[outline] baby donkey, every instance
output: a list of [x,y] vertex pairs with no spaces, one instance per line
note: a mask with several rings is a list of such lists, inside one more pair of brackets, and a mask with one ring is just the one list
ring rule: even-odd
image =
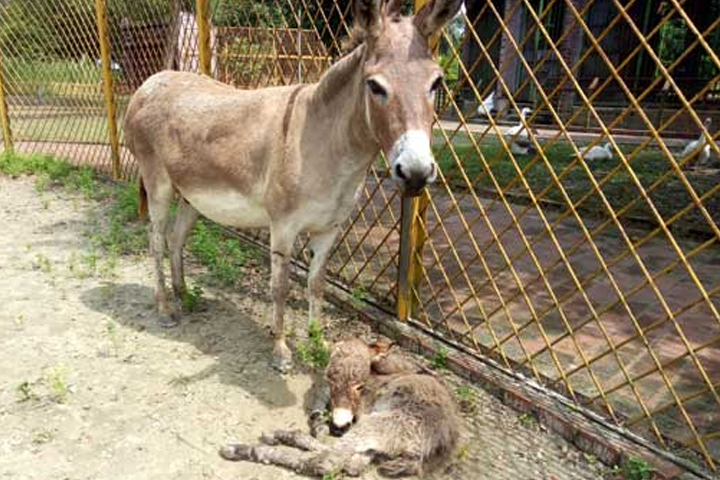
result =
[[414,363],[391,351],[384,345],[368,345],[356,338],[335,344],[326,375],[330,385],[330,403],[332,410],[332,429],[350,430],[330,446],[303,432],[280,430],[262,435],[259,445],[230,444],[219,452],[225,459],[242,460],[282,466],[306,475],[319,476],[336,473],[343,473],[349,476],[360,476],[374,463],[379,472],[387,476],[419,475],[438,468],[446,463],[455,449],[460,435],[460,422],[452,397],[436,377],[426,373]]

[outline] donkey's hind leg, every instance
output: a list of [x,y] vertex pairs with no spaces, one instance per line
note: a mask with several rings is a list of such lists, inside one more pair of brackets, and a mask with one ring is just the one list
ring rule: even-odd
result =
[[186,286],[184,276],[183,253],[183,249],[188,236],[199,215],[198,211],[183,198],[179,199],[176,217],[172,231],[168,237],[168,244],[170,252],[170,259],[173,291],[177,301],[181,306],[184,294],[186,293]]
[[264,433],[261,437],[261,442],[267,445],[283,445],[292,447],[306,451],[322,451],[327,449],[328,447],[311,436],[299,430],[276,430],[276,431]]
[[318,452],[308,452],[289,447],[282,446],[231,444],[220,449],[220,455],[227,460],[238,461],[243,460],[257,463],[270,464],[287,468],[304,475],[315,476],[322,476],[340,473],[344,472],[352,476],[360,476],[370,464],[370,457],[363,455],[355,454],[350,456],[329,449]]
[[166,237],[170,206],[173,198],[173,190],[171,184],[160,184],[148,189],[148,207],[151,223],[150,238],[151,252],[154,258],[156,279],[156,288],[155,297],[158,314],[158,323],[163,327],[175,327],[179,322],[179,317],[173,306],[172,302],[168,302],[164,271],[164,257]]

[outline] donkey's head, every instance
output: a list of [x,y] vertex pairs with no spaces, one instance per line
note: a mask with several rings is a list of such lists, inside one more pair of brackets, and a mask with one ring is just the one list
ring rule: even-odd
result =
[[441,87],[443,76],[441,68],[434,59],[429,44],[430,37],[441,29],[460,9],[463,0],[429,0],[415,16],[405,16],[401,15],[402,0],[391,0],[387,3],[377,0],[355,0],[355,34],[363,40],[366,48],[363,69],[365,84],[364,92],[368,124],[383,151],[389,159],[392,175],[406,194],[416,195],[428,184],[433,182],[437,175],[437,168],[430,145],[435,93]]
[[386,353],[390,345],[383,342],[377,342],[369,345],[357,338],[353,338],[336,343],[333,348],[326,375],[330,385],[332,421],[331,430],[336,433],[342,433],[361,413],[363,388],[371,376],[371,365],[374,360]]

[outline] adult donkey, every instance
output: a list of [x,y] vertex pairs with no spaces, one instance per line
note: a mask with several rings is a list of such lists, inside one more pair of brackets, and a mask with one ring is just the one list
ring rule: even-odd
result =
[[[301,232],[309,232],[312,255],[308,283],[310,318],[318,318],[321,307],[325,265],[343,222],[350,216],[355,196],[380,149],[390,158],[392,176],[406,194],[416,194],[436,178],[436,167],[430,146],[434,96],[442,81],[442,71],[433,58],[427,40],[459,11],[462,0],[431,0],[413,17],[401,16],[402,1],[355,0],[354,49],[332,66],[317,83],[242,91],[197,74],[166,71],[148,78],[129,102],[125,123],[126,144],[139,163],[142,192],[146,195],[152,227],[150,237],[157,279],[156,300],[160,325],[170,327],[179,323],[179,301],[185,290],[181,249],[199,213],[221,224],[237,227],[269,227],[271,236],[271,284],[274,324],[274,364],[282,370],[290,366],[291,354],[285,342],[283,322],[290,256],[294,241]],[[168,302],[163,271],[163,260],[166,238],[169,247],[175,302]],[[174,225],[168,233],[169,209],[177,191],[180,198]]]

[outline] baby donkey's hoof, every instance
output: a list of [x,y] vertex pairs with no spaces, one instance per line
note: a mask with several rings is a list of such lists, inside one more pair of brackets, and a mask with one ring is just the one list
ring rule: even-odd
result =
[[227,444],[220,449],[219,453],[221,457],[227,460],[234,461],[248,460],[252,460],[252,447],[248,445],[240,444]]

